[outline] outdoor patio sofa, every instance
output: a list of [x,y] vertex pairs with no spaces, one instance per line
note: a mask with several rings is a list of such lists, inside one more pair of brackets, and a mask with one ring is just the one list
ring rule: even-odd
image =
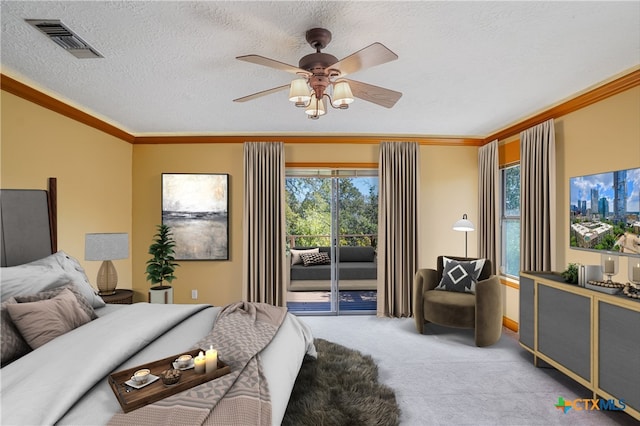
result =
[[[377,290],[377,259],[374,247],[359,247],[341,246],[339,250],[339,290]],[[306,266],[301,263],[291,265],[290,255],[289,258],[290,269],[288,268],[287,291],[329,291],[331,282],[331,265],[327,264]],[[325,252],[331,257],[331,247],[319,247],[319,252]],[[294,247],[293,250],[307,250],[315,247]]]

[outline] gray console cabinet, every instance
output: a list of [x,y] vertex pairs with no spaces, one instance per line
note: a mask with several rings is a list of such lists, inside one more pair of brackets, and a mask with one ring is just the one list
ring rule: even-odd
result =
[[624,400],[627,407],[624,411],[640,421],[640,302],[620,295],[611,295],[565,283],[561,276],[555,273],[522,272],[520,276],[520,345],[533,354],[535,365],[541,360],[556,368],[592,391],[595,398]]

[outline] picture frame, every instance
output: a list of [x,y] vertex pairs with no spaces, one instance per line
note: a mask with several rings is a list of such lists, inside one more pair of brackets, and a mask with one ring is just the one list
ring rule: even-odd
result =
[[180,261],[189,260],[229,260],[229,228],[228,216],[229,208],[229,175],[222,173],[162,173],[162,224],[170,227],[176,244],[175,249],[175,259]]

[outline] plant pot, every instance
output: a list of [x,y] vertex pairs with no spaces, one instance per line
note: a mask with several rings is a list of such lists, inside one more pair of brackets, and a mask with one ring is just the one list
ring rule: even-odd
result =
[[168,304],[173,304],[173,288],[170,286],[157,286],[150,288],[149,293],[149,303]]

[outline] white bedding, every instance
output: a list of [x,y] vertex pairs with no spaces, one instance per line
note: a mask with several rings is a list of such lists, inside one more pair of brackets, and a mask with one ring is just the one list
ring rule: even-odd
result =
[[[221,308],[207,305],[164,305],[140,303],[132,305],[109,305],[95,310],[99,318],[59,337],[1,369],[2,383],[2,425],[85,424],[98,425],[107,423],[113,414],[122,411],[107,381],[107,376],[112,372],[135,366],[187,350],[210,331],[214,320]],[[272,406],[272,424],[279,425],[282,421],[293,385],[305,354],[316,356],[310,329],[295,316],[288,314],[275,337],[261,355],[270,390]]]

